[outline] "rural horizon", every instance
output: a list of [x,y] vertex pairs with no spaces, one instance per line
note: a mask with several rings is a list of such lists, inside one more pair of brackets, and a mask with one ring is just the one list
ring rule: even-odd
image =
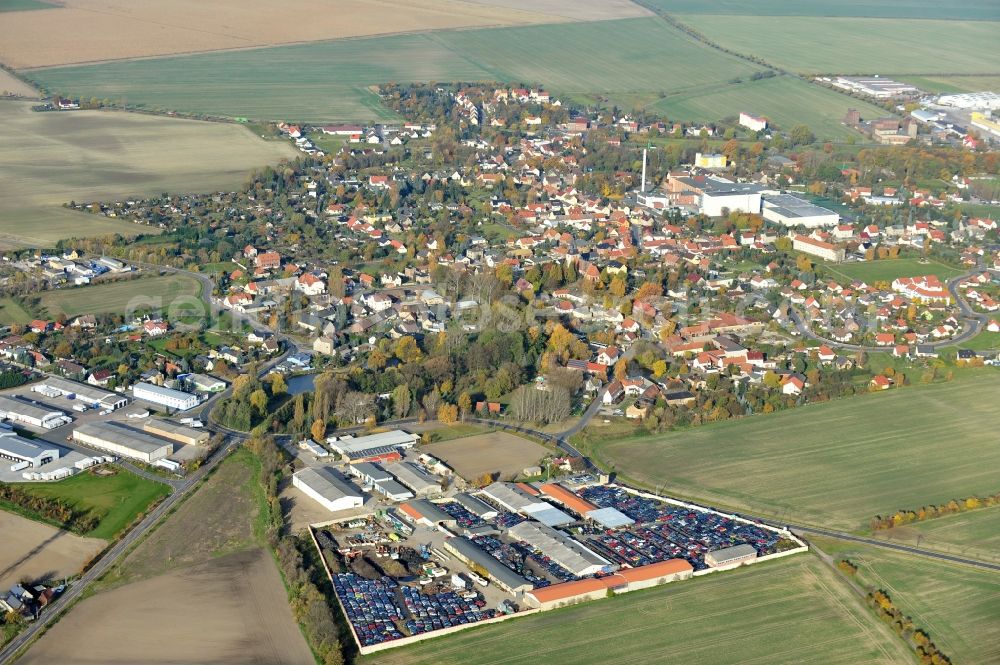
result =
[[996,2],[721,0],[227,0],[207,4],[184,0],[0,0],[0,369],[0,665],[115,663],[357,665],[608,663],[1000,664],[1000,259],[1000,6]]

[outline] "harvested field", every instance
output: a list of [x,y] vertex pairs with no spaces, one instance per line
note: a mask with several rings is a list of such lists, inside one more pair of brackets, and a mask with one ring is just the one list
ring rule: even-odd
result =
[[474,480],[486,473],[499,473],[502,479],[521,474],[524,468],[535,465],[549,452],[545,447],[527,439],[505,432],[492,432],[483,434],[425,445],[422,450],[443,460],[460,475],[467,480]]
[[876,619],[816,557],[806,554],[734,571],[658,587],[465,631],[459,634],[391,650],[360,659],[361,665],[390,665],[556,663],[583,665],[613,663],[695,663],[709,665],[737,663],[839,665],[862,663],[896,664],[912,662],[901,641]]
[[[208,3],[191,0],[132,0],[126,4],[111,0],[63,0],[64,7],[9,15],[0,25],[0,61],[16,69],[221,50],[240,49],[345,38],[485,26],[503,26],[644,16],[645,10],[625,0],[606,3],[595,0],[546,0],[540,3],[513,0],[287,0],[278,4],[264,0],[218,0]],[[59,34],[73,34],[73,40],[49,38]]]
[[239,187],[252,168],[294,157],[297,152],[286,142],[264,142],[241,126],[119,112],[86,111],[33,113],[30,102],[4,102],[0,102],[0,235],[0,249],[29,246],[50,247],[59,239],[114,234],[156,233],[155,229],[97,215],[91,216],[61,207],[71,201],[113,200],[129,196],[151,195],[167,191],[177,193]]
[[302,665],[314,663],[313,657],[292,615],[281,578],[269,554],[259,549],[225,556],[205,563],[100,593],[79,603],[18,661],[22,665],[83,662],[107,665],[128,665],[151,662],[150,655],[155,654],[154,662],[178,664],[212,663],[217,664]]
[[969,496],[996,493],[1000,446],[996,446],[996,433],[1000,425],[1000,403],[997,399],[997,370],[967,370],[952,382],[912,387],[803,406],[777,413],[712,424],[658,435],[599,441],[585,446],[606,466],[614,465],[620,474],[665,491],[760,515],[847,530],[864,530],[873,516]]
[[24,97],[38,97],[38,91],[34,88],[5,70],[0,69],[0,96],[14,95]]
[[[659,93],[723,84],[735,76],[747,77],[760,68],[707,47],[653,17],[611,21],[479,30],[448,31],[353,40],[341,40],[275,48],[32,71],[31,78],[49,89],[75,96],[125,99],[131,104],[229,116],[302,122],[359,121],[392,118],[370,87],[387,81],[499,81],[538,84],[561,96],[583,93],[606,94],[615,102],[620,96],[655,100]],[[615,48],[593,48],[594,44],[614,44]]]
[[26,577],[32,579],[61,579],[78,573],[84,564],[105,547],[106,541],[95,538],[86,538],[8,512],[0,511],[0,532],[4,544],[0,549],[0,589],[6,591],[13,584]]
[[162,276],[148,277],[73,288],[46,291],[39,294],[40,308],[53,318],[61,314],[71,317],[86,313],[125,313],[147,308],[159,309],[165,313],[173,307],[175,313],[205,311],[198,297],[201,291],[201,284],[190,276],[179,274],[170,274]]

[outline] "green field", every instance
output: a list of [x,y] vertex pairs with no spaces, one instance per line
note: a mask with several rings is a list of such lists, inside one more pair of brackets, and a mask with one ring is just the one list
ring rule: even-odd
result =
[[65,500],[76,509],[89,511],[101,517],[97,528],[83,535],[96,538],[111,539],[132,522],[154,502],[167,496],[170,492],[167,485],[147,480],[119,468],[114,476],[100,476],[85,472],[55,483],[37,483],[23,486],[25,490],[34,495]]
[[30,323],[34,318],[23,306],[12,298],[0,298],[0,324],[23,324]]
[[[1000,374],[994,369],[966,370],[959,379],[946,383],[912,387],[799,407],[787,411],[709,425],[661,435],[601,441],[595,434],[586,446],[604,466],[613,467],[623,475],[669,494],[678,494],[756,514],[765,514],[792,522],[817,524],[848,530],[864,530],[872,516],[997,490],[996,466],[1000,465],[1000,446],[996,445],[996,433],[1000,427],[1000,402],[997,398]],[[599,423],[587,428],[599,431]]]
[[908,524],[890,529],[875,532],[876,537],[892,541],[993,562],[1000,563],[1000,506],[993,506]]
[[1000,20],[1000,7],[992,0],[965,0],[959,4],[943,4],[934,0],[807,0],[756,0],[751,4],[737,0],[645,0],[644,3],[672,14],[754,15],[759,16],[807,16],[820,17],[827,16],[850,17],[933,19]]
[[46,291],[40,294],[40,306],[53,318],[61,313],[71,317],[81,314],[124,313],[141,308],[156,308],[166,313],[175,299],[185,296],[183,309],[192,311],[201,306],[192,300],[199,297],[201,284],[187,275],[170,274],[165,276],[147,277],[125,281],[74,288]]
[[925,260],[913,258],[847,263],[832,265],[824,265],[824,270],[837,278],[844,278],[850,280],[860,280],[870,284],[877,281],[892,281],[898,277],[910,277],[934,274],[942,281],[963,273],[962,271],[933,260]]
[[30,76],[49,89],[67,94],[125,99],[132,104],[235,116],[303,121],[372,120],[392,117],[368,88],[383,82],[488,80],[539,83],[558,93],[640,94],[645,101],[654,101],[659,93],[723,83],[735,76],[747,77],[759,68],[710,48],[678,32],[660,19],[643,18],[514,28],[466,30],[335,41],[283,47],[31,71]]
[[49,2],[45,2],[41,0],[0,0],[0,12],[17,11],[44,9],[51,9],[57,6]]
[[901,643],[873,618],[826,566],[810,555],[799,555],[788,559],[583,604],[467,631],[359,659],[363,665],[379,665],[559,663],[587,664],[610,663],[757,663],[778,664],[891,663],[910,662]]
[[923,76],[907,77],[906,82],[916,86],[922,90],[935,93],[970,92],[975,92],[991,90],[995,91],[1000,90],[1000,75],[988,76],[972,76]]
[[972,339],[959,345],[960,348],[976,350],[989,350],[1000,349],[1000,332],[989,332],[985,330]]
[[859,137],[858,133],[842,124],[842,119],[849,108],[857,108],[864,117],[875,117],[885,113],[877,107],[794,77],[781,76],[775,78],[731,84],[708,86],[669,95],[646,108],[665,115],[672,121],[709,121],[738,116],[741,111],[764,116],[784,130],[800,123],[809,125],[820,139],[844,139],[850,136]]
[[927,631],[934,642],[957,665],[975,665],[1000,662],[1000,577],[997,573],[852,543],[816,538],[816,543],[823,551],[836,557],[845,557],[859,565],[858,582],[864,586],[881,588],[890,595],[894,603],[920,627]]
[[252,168],[276,163],[283,157],[295,157],[296,151],[286,142],[262,141],[243,127],[228,124],[199,122],[130,113],[92,111],[32,113],[32,102],[0,102],[0,217],[0,250],[25,246],[47,248],[64,238],[159,233],[158,229],[100,215],[89,215],[64,208],[65,203],[114,200],[131,196],[208,191],[241,186]]
[[715,41],[738,52],[755,55],[774,65],[793,71],[809,74],[839,73],[843,74],[877,72],[884,75],[927,74],[995,74],[1000,68],[995,55],[1000,47],[1000,31],[997,24],[987,21],[917,20],[901,19],[833,18],[739,16],[737,25],[733,16],[688,15],[682,18],[683,22]]

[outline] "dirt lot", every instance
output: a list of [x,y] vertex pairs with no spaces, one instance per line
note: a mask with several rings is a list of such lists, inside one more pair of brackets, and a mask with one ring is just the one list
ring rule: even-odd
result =
[[24,577],[37,578],[60,578],[78,573],[84,563],[105,547],[105,541],[93,538],[86,538],[0,510],[0,582],[0,589],[5,590]]
[[441,459],[463,477],[471,481],[486,473],[499,472],[502,479],[520,474],[523,469],[534,465],[548,453],[547,449],[534,442],[506,432],[492,432],[428,445],[420,449]]
[[91,236],[152,230],[131,223],[100,216],[89,216],[61,207],[72,200],[91,201],[170,192],[209,191],[241,185],[250,169],[296,156],[295,150],[286,142],[265,142],[241,126],[119,112],[90,111],[33,113],[30,102],[0,101],[0,225],[0,247],[47,246],[61,238]]
[[212,663],[216,664],[303,665],[314,660],[292,616],[279,574],[269,555],[261,549],[226,556],[206,563],[88,597],[64,617],[18,662],[24,665],[59,663],[101,663],[107,665],[152,662],[178,664]]
[[[519,25],[568,21],[570,0],[547,0],[541,10],[522,0],[493,2],[468,2],[460,0],[288,0],[276,4],[267,0],[218,0],[208,3],[197,0],[65,0],[63,8],[7,13],[0,25],[0,61],[17,69],[198,52],[259,47],[352,37],[478,26]],[[586,5],[597,5],[596,0],[587,0]],[[544,13],[550,4],[553,14]]]

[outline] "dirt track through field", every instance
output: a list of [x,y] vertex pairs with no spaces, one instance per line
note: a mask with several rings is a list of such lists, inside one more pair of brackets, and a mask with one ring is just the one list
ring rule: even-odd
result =
[[78,665],[132,665],[140,663],[183,665],[205,664],[226,665],[305,665],[315,662],[293,618],[278,571],[269,555],[263,549],[238,553],[105,592],[86,599],[56,625],[18,661],[20,665],[63,663]]
[[60,579],[77,573],[87,561],[105,547],[105,541],[94,538],[86,538],[13,514],[0,511],[0,593],[5,593],[10,586],[27,577],[33,580],[40,578]]

